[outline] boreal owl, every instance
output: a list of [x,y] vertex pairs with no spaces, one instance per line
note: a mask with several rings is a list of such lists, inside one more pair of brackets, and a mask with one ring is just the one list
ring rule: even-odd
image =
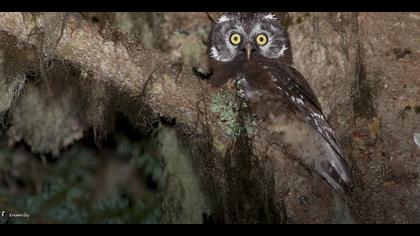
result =
[[253,116],[267,123],[272,133],[276,133],[282,140],[305,165],[316,170],[334,189],[340,192],[344,191],[350,182],[351,174],[349,167],[343,157],[343,152],[335,136],[334,131],[324,115],[318,100],[310,86],[301,74],[291,66],[292,62],[290,41],[287,32],[272,13],[225,13],[219,17],[215,23],[209,36],[209,64],[213,71],[210,80],[215,87],[230,83],[235,85],[239,96],[246,101]]

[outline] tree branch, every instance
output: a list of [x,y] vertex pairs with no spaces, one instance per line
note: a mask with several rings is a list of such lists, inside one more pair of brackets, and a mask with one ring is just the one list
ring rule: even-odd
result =
[[[95,79],[111,84],[131,97],[140,96],[150,78],[162,82],[148,88],[153,97],[149,105],[162,115],[168,111],[175,117],[192,126],[195,108],[191,109],[191,104],[197,104],[196,96],[191,96],[197,93],[197,88],[210,89],[204,82],[196,79],[190,72],[190,68],[182,67],[175,67],[166,56],[155,51],[145,49],[126,38],[115,39],[112,34],[108,29],[102,29],[101,33],[99,28],[72,15],[68,18],[62,35],[55,48],[54,56],[68,61],[96,74]],[[35,46],[39,43],[33,40],[30,33],[35,31],[37,26],[47,25],[51,17],[48,13],[36,18],[37,24],[29,23],[25,19],[24,13],[0,13],[0,30],[15,36],[21,41]],[[157,101],[168,101],[170,104],[161,104]],[[186,107],[179,107],[183,103]]]
[[[336,213],[337,205],[333,203],[338,198],[320,178],[310,178],[297,167],[295,162],[284,157],[281,148],[270,143],[269,130],[265,129],[263,124],[259,124],[260,128],[250,142],[253,142],[251,153],[243,153],[248,159],[230,152],[229,147],[239,144],[228,135],[217,113],[210,110],[218,91],[193,75],[191,68],[174,63],[164,54],[144,48],[136,42],[106,27],[102,29],[73,15],[68,15],[54,44],[46,47],[53,47],[52,57],[67,61],[95,75],[92,77],[99,82],[108,84],[130,98],[141,98],[146,105],[159,115],[176,118],[177,122],[188,128],[196,135],[211,137],[209,150],[206,155],[217,154],[210,157],[195,155],[195,160],[208,185],[207,190],[212,193],[213,209],[219,221],[230,222],[260,221],[265,222],[328,222]],[[40,39],[33,36],[35,32],[49,34],[48,27],[53,22],[62,19],[57,13],[40,14],[36,16],[18,13],[0,13],[0,34],[13,35],[21,42],[39,49]],[[301,196],[310,197],[312,205],[298,204]],[[199,145],[196,141],[191,140],[192,144]],[[313,192],[314,185],[318,189]]]

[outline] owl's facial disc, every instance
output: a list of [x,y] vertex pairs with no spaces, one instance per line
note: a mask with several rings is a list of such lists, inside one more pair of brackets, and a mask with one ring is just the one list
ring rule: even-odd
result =
[[273,14],[261,13],[228,13],[221,16],[218,20],[213,30],[211,37],[210,57],[216,61],[223,62],[229,62],[233,60],[249,60],[255,57],[260,57],[273,59],[277,59],[284,56],[287,49],[286,45],[287,37],[287,33],[285,30],[275,18]]

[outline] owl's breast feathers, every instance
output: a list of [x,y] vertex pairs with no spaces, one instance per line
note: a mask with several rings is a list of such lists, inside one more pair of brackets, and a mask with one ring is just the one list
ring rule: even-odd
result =
[[302,75],[295,69],[289,65],[272,61],[262,60],[251,61],[243,64],[241,72],[237,74],[236,79],[250,105],[251,111],[269,124],[273,132],[278,132],[282,134],[286,143],[301,157],[303,161],[309,165],[314,165],[315,169],[338,191],[344,191],[351,178],[351,173],[347,164],[343,157],[342,149],[336,139],[334,131],[323,114],[321,107],[312,89]]

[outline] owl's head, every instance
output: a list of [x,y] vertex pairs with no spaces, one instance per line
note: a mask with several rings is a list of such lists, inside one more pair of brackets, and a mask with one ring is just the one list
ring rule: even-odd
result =
[[209,50],[210,60],[214,62],[228,63],[234,61],[244,61],[259,58],[282,60],[290,64],[291,60],[290,43],[287,32],[284,28],[272,13],[250,13],[226,13],[220,16],[213,27],[212,31],[209,38]]

